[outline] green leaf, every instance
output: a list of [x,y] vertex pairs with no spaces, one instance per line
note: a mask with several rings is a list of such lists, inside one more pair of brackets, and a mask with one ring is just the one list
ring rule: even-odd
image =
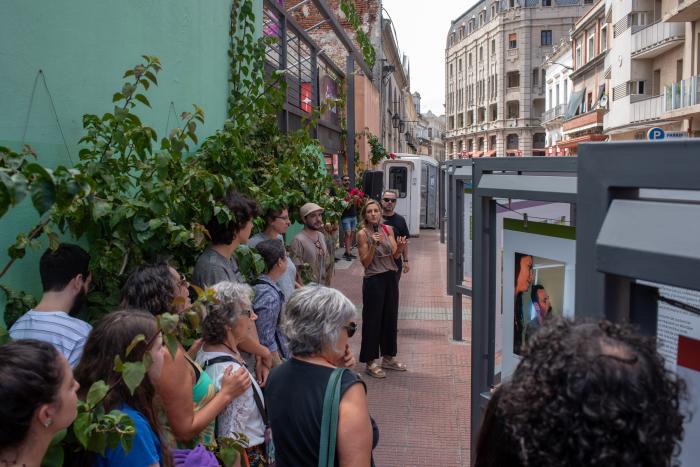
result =
[[150,103],[144,94],[137,94],[133,97],[137,100],[145,105],[150,108],[151,107]]
[[170,354],[173,359],[175,358],[178,349],[179,343],[177,337],[173,334],[163,334],[163,338]]
[[123,99],[124,99],[124,95],[122,93],[118,92],[113,95],[112,102],[117,102]]
[[146,340],[145,335],[141,334],[139,334],[133,338],[131,342],[127,348],[124,355],[128,357],[131,352],[140,342],[145,342]]
[[231,467],[235,462],[238,457],[238,453],[235,448],[221,448],[219,451],[219,458],[225,467]]
[[91,412],[84,412],[78,414],[72,426],[73,432],[76,438],[84,448],[88,448],[88,440],[90,436]]
[[93,383],[88,392],[86,399],[87,404],[92,408],[101,400],[105,397],[109,389],[109,387],[103,380],[99,380]]
[[143,362],[124,362],[124,368],[122,374],[123,379],[129,390],[132,395],[136,389],[142,382],[146,373],[146,369]]

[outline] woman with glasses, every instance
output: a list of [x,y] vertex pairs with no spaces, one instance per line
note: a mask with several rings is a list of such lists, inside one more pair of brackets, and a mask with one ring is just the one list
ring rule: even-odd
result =
[[[356,311],[354,305],[340,291],[322,286],[307,286],[295,291],[287,304],[282,324],[293,357],[271,371],[267,385],[265,397],[275,444],[277,467],[309,465],[318,465],[324,395],[331,374],[336,367],[351,367],[355,360],[349,356],[348,340],[356,333]],[[369,415],[365,385],[354,372],[346,371],[342,375],[336,450],[336,458],[339,466],[369,466],[371,462],[371,452],[378,436],[373,435],[372,421]]]
[[[394,236],[393,229],[382,222],[382,211],[378,202],[370,199],[361,210],[362,229],[357,233],[358,249],[360,260],[365,269],[362,288],[363,297],[362,324],[362,336],[360,361],[366,364],[366,373],[375,378],[386,378],[384,369],[406,371],[406,365],[394,359],[397,353],[398,301],[399,296],[396,258],[400,257],[407,244],[406,236]],[[379,364],[379,356],[383,357]]]
[[[264,213],[265,229],[261,232],[251,237],[246,245],[254,249],[261,241],[278,239],[284,243],[284,235],[291,222],[289,216],[287,207],[280,209],[269,209]],[[284,295],[285,301],[289,299],[295,288],[301,287],[301,284],[296,281],[297,270],[294,262],[290,260],[287,264],[285,272],[276,282]]]
[[[182,346],[178,346],[177,352],[174,358],[168,353],[165,358],[159,380],[154,383],[161,401],[162,411],[161,416],[168,423],[164,424],[164,438],[169,447],[191,448],[198,444],[215,445],[214,428],[216,416],[228,405],[231,400],[245,391],[251,385],[246,370],[240,369],[235,372],[228,370],[221,380],[220,389],[217,394],[212,380],[190,357]],[[165,262],[138,266],[129,276],[122,291],[122,306],[126,308],[144,310],[155,316],[165,313],[182,313],[189,305],[188,284],[175,269]]]
[[[203,344],[197,355],[197,361],[214,382],[217,392],[221,389],[222,381],[230,366],[234,371],[246,368],[237,347],[239,340],[246,338],[256,319],[251,306],[252,289],[248,285],[229,282],[222,282],[213,286],[217,303],[211,302],[207,304],[207,315],[201,324]],[[235,438],[240,432],[248,438],[248,447],[246,453],[250,467],[263,466],[265,425],[263,417],[264,406],[260,387],[252,376],[246,371],[248,380],[251,384],[243,393],[233,399],[219,415],[216,422],[217,438]]]

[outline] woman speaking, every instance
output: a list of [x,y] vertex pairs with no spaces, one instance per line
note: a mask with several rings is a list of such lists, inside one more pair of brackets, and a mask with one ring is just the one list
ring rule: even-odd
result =
[[[395,360],[397,352],[398,288],[396,258],[400,257],[407,243],[406,237],[395,237],[392,228],[382,223],[382,211],[377,201],[369,200],[361,210],[362,229],[357,234],[358,249],[360,260],[365,269],[363,283],[362,340],[361,344],[360,361],[366,363],[366,372],[371,376],[377,378],[386,378],[384,369],[406,371],[406,365]],[[381,363],[376,361],[383,356]]]

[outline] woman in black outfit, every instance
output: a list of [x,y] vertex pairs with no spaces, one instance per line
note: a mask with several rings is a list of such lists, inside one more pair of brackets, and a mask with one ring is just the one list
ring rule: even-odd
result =
[[[355,362],[349,350],[348,340],[356,331],[356,313],[354,305],[339,291],[321,286],[307,286],[296,290],[287,304],[282,325],[293,357],[271,371],[266,387],[265,396],[275,447],[277,467],[318,466],[324,394],[331,374],[336,367],[352,367]],[[371,453],[373,446],[373,431],[368,409],[365,385],[356,374],[346,370],[342,376],[335,464],[342,467],[371,465]]]

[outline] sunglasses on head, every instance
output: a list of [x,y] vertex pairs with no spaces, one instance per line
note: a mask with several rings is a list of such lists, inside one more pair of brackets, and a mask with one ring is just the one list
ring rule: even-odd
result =
[[383,198],[384,203],[385,202],[388,202],[395,203],[397,200],[394,198]]
[[347,331],[348,337],[349,338],[353,337],[353,336],[356,332],[357,328],[357,324],[355,322],[351,322],[348,324],[343,326],[343,328]]

